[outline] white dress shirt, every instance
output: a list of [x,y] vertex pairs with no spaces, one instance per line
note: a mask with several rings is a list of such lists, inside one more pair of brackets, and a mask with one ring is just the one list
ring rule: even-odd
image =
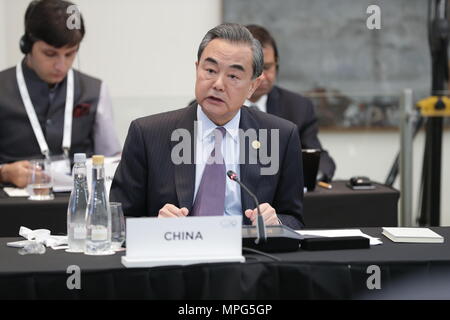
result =
[[[121,147],[115,130],[112,107],[112,103],[108,88],[104,82],[102,82],[99,97],[93,131],[94,135],[94,154],[99,154],[107,156],[114,156],[121,152]],[[61,83],[59,83],[49,90],[49,97],[50,103],[52,102]]]
[[[218,126],[211,121],[202,110],[201,106],[197,105],[197,114],[196,161],[195,163],[196,167],[194,197],[193,202],[194,202],[201,180],[206,163],[214,147],[215,136],[213,130]],[[233,170],[239,176],[240,172],[239,159],[239,127],[241,111],[239,110],[232,120],[223,126],[226,130],[226,134],[222,142],[222,153],[225,161],[226,171]],[[239,184],[226,177],[225,202],[225,215],[242,215],[241,192]]]
[[267,112],[267,104],[268,96],[267,94],[262,96],[255,102],[251,102],[250,100],[246,100],[243,104],[249,107],[254,105],[255,106],[261,111],[263,112]]
[[109,156],[115,155],[121,152],[121,147],[115,129],[113,115],[111,98],[106,84],[102,81],[100,92],[99,100],[96,113],[94,129],[93,128],[94,142],[94,153]]

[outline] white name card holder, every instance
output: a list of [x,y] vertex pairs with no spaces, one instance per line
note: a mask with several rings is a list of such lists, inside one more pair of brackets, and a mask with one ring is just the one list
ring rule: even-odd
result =
[[150,267],[166,265],[184,265],[211,262],[244,262],[246,258],[242,257],[242,216],[215,216],[210,217],[164,218],[127,218],[126,223],[126,243],[127,247],[126,255],[122,257],[122,264],[127,267]]

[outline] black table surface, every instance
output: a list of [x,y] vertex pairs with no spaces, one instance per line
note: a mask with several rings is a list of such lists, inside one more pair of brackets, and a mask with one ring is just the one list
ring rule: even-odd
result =
[[[384,244],[372,246],[368,249],[336,250],[305,251],[300,249],[296,252],[278,253],[272,254],[285,262],[332,263],[380,263],[399,262],[403,263],[422,262],[450,262],[450,240],[443,243],[395,243],[381,234],[382,228],[361,228],[364,233],[381,239]],[[6,242],[21,240],[20,238],[0,238],[0,256],[3,260],[0,264],[0,273],[49,272],[65,272],[68,266],[75,264],[85,271],[92,271],[110,269],[125,269],[120,260],[124,252],[120,252],[110,256],[88,256],[83,254],[67,253],[63,250],[54,250],[49,247],[44,255],[21,255],[17,254],[18,249],[6,246]],[[432,228],[446,239],[450,239],[450,227],[434,227]],[[267,258],[253,254],[246,254],[250,262],[257,258],[262,261],[271,261]]]
[[346,181],[333,181],[331,190],[317,186],[314,191],[305,193],[303,214],[306,226],[309,228],[333,228],[397,226],[398,222],[398,202],[400,194],[398,190],[389,187],[378,183],[373,183],[376,189],[366,190],[353,190],[348,187]]
[[[304,200],[304,218],[307,228],[333,228],[366,227],[397,226],[397,207],[399,194],[397,190],[375,183],[376,188],[372,190],[352,190],[346,186],[346,181],[335,181],[331,190],[318,187],[313,191],[305,193]],[[24,198],[11,198],[0,188],[0,214],[2,221],[0,225],[0,237],[13,237],[18,235],[19,227],[23,226],[33,229],[45,228],[51,230],[53,234],[66,234],[66,215],[70,193],[55,193],[55,199],[51,201],[31,201]]]
[[18,236],[20,226],[24,226],[31,229],[39,229],[43,228],[51,230],[52,234],[65,234],[67,231],[67,210],[70,193],[55,193],[55,199],[48,201],[32,201],[22,197],[10,197],[0,188],[0,217],[2,221],[0,224],[0,237],[11,236]]
[[[318,251],[305,251],[300,249],[296,252],[272,254],[282,261],[273,261],[265,257],[253,254],[246,254],[246,263],[205,263],[186,266],[165,266],[150,268],[126,268],[120,263],[123,252],[110,256],[90,256],[49,249],[42,255],[19,255],[16,248],[7,247],[6,243],[18,238],[0,238],[0,298],[47,298],[88,299],[95,298],[120,299],[125,298],[164,299],[303,299],[329,298],[333,299],[376,298],[389,298],[390,291],[385,290],[406,277],[411,275],[414,284],[433,279],[441,275],[450,275],[450,243],[446,241],[438,244],[410,243],[394,243],[381,235],[381,228],[361,228],[367,234],[381,238],[384,244],[365,249]],[[81,273],[83,291],[70,291],[66,289],[67,268],[73,265],[79,266]],[[367,290],[367,280],[370,275],[368,271],[370,266],[379,266],[384,290],[373,291]],[[445,285],[446,298],[450,298],[450,277],[433,285],[434,292],[415,290],[414,294],[439,294],[439,285]],[[437,227],[433,229],[446,239],[450,239],[450,227]]]

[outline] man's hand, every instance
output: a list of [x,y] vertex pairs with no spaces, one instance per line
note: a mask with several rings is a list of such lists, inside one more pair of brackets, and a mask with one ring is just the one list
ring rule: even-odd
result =
[[[280,223],[275,210],[271,205],[267,203],[262,203],[264,204],[260,204],[260,206],[261,214],[263,218],[266,225],[276,225],[280,224]],[[251,220],[252,224],[252,225],[256,225],[256,221],[258,213],[256,208],[252,210],[250,209],[249,209],[245,211],[245,215]]]
[[23,188],[27,186],[28,182],[29,175],[31,174],[31,163],[28,161],[17,161],[3,166],[1,172],[1,178],[0,180],[4,183],[11,183],[20,188]]
[[185,217],[188,215],[189,211],[188,209],[184,207],[180,209],[175,206],[171,204],[166,204],[159,210],[158,217],[159,218],[166,218],[181,217]]

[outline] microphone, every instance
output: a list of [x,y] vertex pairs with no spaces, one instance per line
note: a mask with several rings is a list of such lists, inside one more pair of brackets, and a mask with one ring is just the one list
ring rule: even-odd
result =
[[267,240],[265,223],[260,211],[259,201],[255,195],[239,180],[237,175],[234,171],[230,170],[227,173],[227,175],[230,179],[231,180],[236,182],[251,196],[254,201],[256,205],[257,211],[257,224],[256,222],[257,237],[255,241],[255,244],[265,243]]
[[353,237],[325,237],[309,235],[300,235],[286,225],[271,225],[267,226],[267,230],[262,216],[260,212],[259,203],[257,198],[238,178],[237,174],[229,169],[227,176],[233,181],[237,183],[251,196],[255,203],[258,213],[256,227],[256,236],[254,226],[243,226],[242,233],[242,237],[243,247],[259,250],[265,252],[286,252],[297,251],[301,245],[302,250],[323,250],[346,249],[353,249],[370,248],[369,239],[361,236]]
[[301,236],[293,230],[285,225],[270,225],[266,227],[262,216],[260,210],[259,202],[257,198],[239,179],[236,173],[230,170],[226,174],[233,181],[239,184],[251,197],[255,202],[258,214],[256,225],[256,231],[254,226],[243,226],[242,235],[243,247],[259,250],[265,252],[284,252],[295,251],[299,249],[299,247]]

